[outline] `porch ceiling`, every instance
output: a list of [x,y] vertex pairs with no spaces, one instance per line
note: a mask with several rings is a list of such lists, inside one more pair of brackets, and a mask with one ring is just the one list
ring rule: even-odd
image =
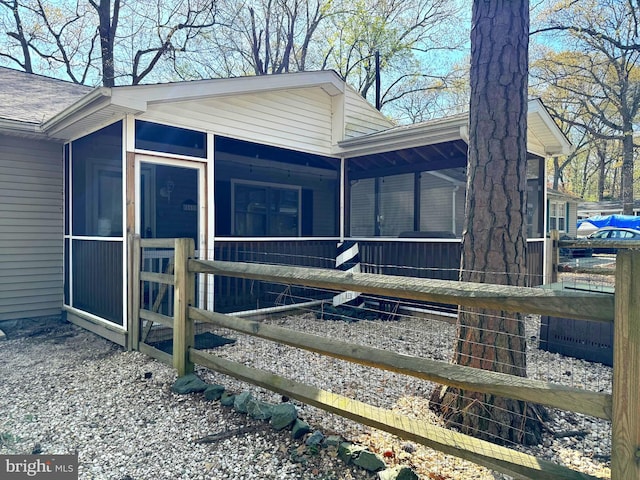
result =
[[379,176],[384,176],[421,171],[430,171],[455,168],[466,168],[467,160],[467,143],[462,140],[455,140],[442,143],[401,149],[349,158],[347,162],[350,179],[369,178]]

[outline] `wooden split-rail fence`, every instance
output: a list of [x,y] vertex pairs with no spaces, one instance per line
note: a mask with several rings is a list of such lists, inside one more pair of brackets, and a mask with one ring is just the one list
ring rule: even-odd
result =
[[[588,479],[593,477],[558,464],[475,438],[411,419],[405,416],[261,370],[249,367],[194,348],[195,322],[203,322],[298,348],[467,390],[489,393],[588,415],[612,422],[611,478],[615,480],[640,479],[640,290],[640,251],[630,250],[620,251],[617,257],[614,295],[585,292],[468,283],[298,267],[195,259],[193,239],[141,239],[133,236],[131,243],[133,297],[131,347],[174,366],[180,376],[190,373],[197,364],[342,416],[518,478],[545,479]],[[515,312],[547,315],[604,322],[614,322],[614,358],[612,394],[597,392],[415,357],[327,338],[198,308],[195,304],[195,274],[212,274],[342,291],[351,290],[381,296]],[[173,285],[173,317],[140,307],[140,286],[144,282]],[[174,248],[173,273],[153,273],[141,271],[141,253],[144,248]],[[168,354],[144,342],[141,320],[158,323],[173,329],[173,354]]]

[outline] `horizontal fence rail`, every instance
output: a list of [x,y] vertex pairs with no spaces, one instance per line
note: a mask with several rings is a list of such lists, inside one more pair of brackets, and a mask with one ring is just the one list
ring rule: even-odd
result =
[[189,312],[190,318],[276,342],[357,363],[387,370],[463,389],[486,393],[491,393],[516,399],[563,409],[568,405],[575,405],[574,411],[604,419],[611,420],[611,394],[592,392],[505,374],[400,354],[381,349],[358,345],[324,337],[295,331],[284,328],[190,307]]
[[236,378],[294,398],[302,402],[419,443],[447,454],[453,455],[508,474],[518,478],[531,478],[543,480],[556,480],[560,479],[577,480],[595,480],[596,477],[578,472],[542,459],[485,441],[439,427],[427,424],[393,412],[270,373],[263,370],[256,369],[193,349],[189,351],[191,361]]
[[193,272],[225,275],[258,280],[273,281],[337,290],[354,290],[371,294],[396,297],[412,300],[426,301],[507,311],[554,315],[570,318],[613,322],[614,302],[612,295],[551,290],[539,288],[493,285],[476,283],[394,276],[366,273],[355,273],[332,270],[307,268],[289,266],[285,267],[250,263],[210,261],[191,259],[189,263],[189,271]]
[[[398,414],[213,355],[194,348],[194,322],[214,325],[257,337],[363,365],[379,368],[458,388],[503,396],[571,411],[612,421],[612,480],[640,478],[640,466],[636,461],[640,437],[640,412],[636,412],[640,397],[640,291],[630,282],[640,272],[640,254],[626,251],[618,255],[615,295],[589,292],[481,284],[365,273],[350,273],[327,269],[221,261],[208,261],[195,259],[192,240],[178,238],[175,242],[175,271],[173,275],[137,275],[138,281],[172,282],[175,289],[175,307],[172,321],[151,311],[139,310],[139,318],[174,326],[173,355],[168,356],[180,375],[193,371],[195,363],[296,399],[309,404],[519,478],[546,479],[578,479],[597,478],[563,466],[465,435],[418,422]],[[522,313],[531,313],[605,322],[615,322],[614,380],[612,394],[602,393],[436,361],[345,342],[194,307],[194,279],[196,273],[219,275],[340,291],[351,290],[382,296]],[[167,246],[158,242],[158,249]]]
[[613,240],[595,239],[580,238],[574,239],[558,240],[558,246],[565,248],[608,248],[631,249],[640,249],[640,240],[630,240],[626,241],[622,240]]

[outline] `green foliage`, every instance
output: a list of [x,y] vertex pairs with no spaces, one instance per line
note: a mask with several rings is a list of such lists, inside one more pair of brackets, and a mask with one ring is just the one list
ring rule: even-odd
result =
[[599,200],[607,194],[633,201],[634,161],[633,143],[629,139],[637,122],[640,108],[640,41],[637,27],[640,14],[640,4],[610,0],[586,0],[579,2],[556,1],[551,3],[547,9],[540,12],[532,37],[541,43],[533,50],[536,54],[531,63],[532,94],[541,96],[562,129],[576,146],[576,150],[555,169],[555,184],[562,184],[570,191],[591,200]]
[[9,432],[0,432],[0,446],[5,447],[9,447],[19,442],[20,438]]

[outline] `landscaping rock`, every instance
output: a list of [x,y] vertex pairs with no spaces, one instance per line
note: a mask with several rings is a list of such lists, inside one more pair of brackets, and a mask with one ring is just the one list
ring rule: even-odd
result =
[[235,396],[234,403],[234,409],[240,413],[248,413],[247,406],[248,402],[253,398],[252,394],[249,392],[243,392]]
[[418,475],[408,467],[404,466],[398,466],[386,469],[378,472],[378,480],[418,480]]
[[273,405],[263,401],[252,398],[247,401],[246,406],[248,415],[255,419],[265,421],[270,419],[273,413]]
[[325,438],[324,443],[325,446],[330,447],[332,446],[337,447],[342,443],[345,442],[343,438],[337,435],[330,435]]
[[234,405],[235,399],[235,394],[225,391],[222,395],[220,399],[220,403],[224,406],[231,407]]
[[302,420],[296,419],[293,425],[292,430],[292,437],[295,439],[303,438],[302,437],[311,431],[309,424]]
[[354,459],[361,451],[365,450],[365,447],[353,444],[349,442],[343,442],[339,445],[338,452],[338,456],[341,460],[347,464],[351,464]]
[[204,392],[204,397],[208,400],[215,401],[220,400],[225,390],[224,386],[218,384],[214,384],[208,386]]
[[290,403],[283,403],[273,406],[271,419],[270,422],[273,428],[277,430],[281,430],[286,428],[290,426],[294,423],[297,418],[297,411],[294,405]]
[[179,394],[185,394],[197,392],[203,392],[209,385],[201,379],[194,373],[180,377],[176,380],[171,388],[172,391]]
[[312,435],[308,437],[305,443],[308,446],[319,447],[322,443],[325,437],[323,433],[321,431],[317,430],[315,431],[314,431]]
[[371,472],[375,472],[386,468],[386,465],[384,461],[380,456],[365,449],[364,449],[353,457],[353,464]]

